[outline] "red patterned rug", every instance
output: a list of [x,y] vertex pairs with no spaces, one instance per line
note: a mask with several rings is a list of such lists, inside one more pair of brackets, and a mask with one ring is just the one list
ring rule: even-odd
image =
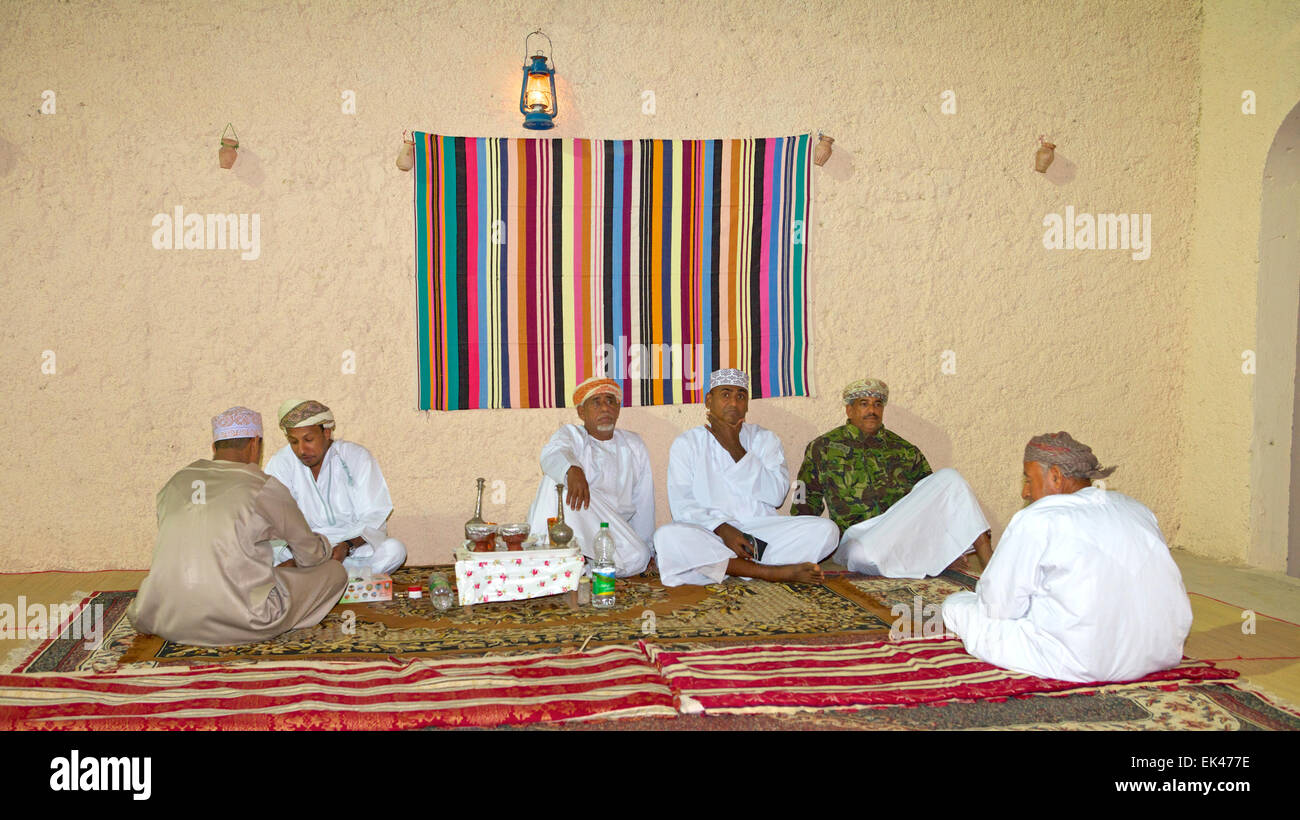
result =
[[624,717],[675,717],[672,693],[640,649],[629,646],[613,646],[579,654],[537,655],[492,659],[390,662],[286,662],[231,666],[183,666],[104,674],[37,673],[0,675],[0,729],[155,730],[229,729],[234,730],[374,730],[517,725],[539,722]]
[[864,708],[878,706],[931,704],[964,701],[996,701],[1035,695],[1109,691],[1137,687],[1177,688],[1179,684],[1232,680],[1238,676],[1234,671],[1215,668],[1210,662],[1186,660],[1177,667],[1128,683],[1077,683],[1039,678],[994,667],[967,654],[959,640],[945,638],[838,645],[767,645],[687,651],[667,651],[653,645],[641,644],[670,684],[683,713],[786,713],[807,710]]

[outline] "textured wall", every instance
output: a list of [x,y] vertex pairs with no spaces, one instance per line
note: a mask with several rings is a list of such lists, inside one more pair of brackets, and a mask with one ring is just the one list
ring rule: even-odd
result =
[[[1201,44],[1202,82],[1193,242],[1187,274],[1190,335],[1185,373],[1179,514],[1184,523],[1183,546],[1202,555],[1243,561],[1275,570],[1285,570],[1290,435],[1294,382],[1296,274],[1276,293],[1258,294],[1262,182],[1266,157],[1282,122],[1300,98],[1300,4],[1218,2],[1206,4]],[[1282,312],[1281,320],[1257,328],[1258,296]],[[1252,431],[1256,449],[1282,450],[1256,455],[1256,477],[1252,486]],[[1254,92],[1254,114],[1243,113],[1243,91]],[[1247,350],[1255,355],[1255,375],[1243,371]],[[1254,405],[1255,390],[1262,388],[1263,416]],[[1274,330],[1290,320],[1289,332]],[[1252,491],[1256,513],[1252,521]],[[1276,532],[1265,538],[1262,529]]]
[[[539,25],[553,38],[561,83],[559,136],[690,138],[788,134],[821,128],[837,139],[834,159],[817,173],[813,248],[817,398],[756,401],[749,418],[781,434],[794,472],[808,439],[843,420],[836,393],[844,382],[870,373],[892,384],[886,424],[922,447],[935,467],[956,466],[970,479],[998,533],[1019,506],[1019,453],[1030,434],[1066,428],[1121,468],[1109,484],[1149,503],[1174,543],[1244,556],[1247,533],[1221,528],[1179,497],[1180,438],[1209,434],[1183,421],[1184,364],[1212,383],[1214,354],[1189,345],[1188,324],[1215,312],[1212,256],[1188,266],[1192,239],[1220,224],[1193,207],[1208,160],[1196,154],[1202,34],[1199,6],[1174,2],[1048,4],[969,3],[430,3],[415,14],[408,3],[31,3],[0,4],[0,208],[1,410],[18,424],[0,459],[0,501],[8,533],[3,569],[146,567],[153,542],[153,494],[176,468],[208,453],[207,417],[236,402],[258,408],[271,423],[282,398],[311,395],[334,407],[340,433],[377,453],[396,500],[391,528],[418,562],[444,558],[471,509],[474,475],[505,481],[505,504],[488,503],[487,518],[523,518],[537,482],[536,451],[569,411],[416,412],[415,407],[411,178],[393,166],[403,127],[470,135],[524,136],[516,106],[524,35]],[[154,250],[152,218],[179,206],[188,212],[260,214],[260,257],[245,261],[237,250]],[[1043,216],[1077,212],[1150,214],[1154,240],[1149,260],[1122,250],[1045,250]],[[671,438],[703,419],[699,407],[625,410],[622,424],[645,435],[661,486]],[[1252,324],[1244,287],[1219,353],[1231,362]],[[229,120],[244,143],[233,171],[218,169],[215,142]],[[1059,144],[1053,180],[1028,170],[1038,133]],[[1259,219],[1246,186],[1229,189],[1247,221]],[[1246,510],[1247,488],[1231,487],[1231,509]],[[56,92],[57,113],[40,114],[43,90]],[[355,91],[356,114],[341,111],[342,91]],[[655,114],[643,113],[643,91],[655,92]],[[944,91],[955,92],[956,114],[943,113]],[[356,373],[342,373],[344,351],[355,353]],[[1189,311],[1188,283],[1201,288]]]

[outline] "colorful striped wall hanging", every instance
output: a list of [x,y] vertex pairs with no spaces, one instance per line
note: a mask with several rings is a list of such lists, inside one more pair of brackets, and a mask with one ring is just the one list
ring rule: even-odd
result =
[[718,367],[739,367],[750,372],[752,398],[811,395],[808,253],[811,200],[811,135],[726,141],[466,138],[415,132],[415,215],[419,408],[440,410],[569,406],[574,387],[593,374],[623,379],[625,406],[702,402],[707,374]]

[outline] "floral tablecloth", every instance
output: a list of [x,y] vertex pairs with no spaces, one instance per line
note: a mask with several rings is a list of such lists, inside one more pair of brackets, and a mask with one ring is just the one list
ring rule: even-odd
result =
[[527,599],[568,592],[576,590],[583,571],[583,556],[577,547],[564,549],[505,551],[477,553],[462,549],[456,550],[456,574],[459,604],[463,605]]

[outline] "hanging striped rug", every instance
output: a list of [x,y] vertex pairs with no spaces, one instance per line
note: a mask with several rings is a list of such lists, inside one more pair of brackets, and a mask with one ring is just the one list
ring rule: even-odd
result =
[[810,134],[779,138],[719,140],[631,140],[467,138],[416,132],[415,191],[418,389],[419,408],[440,410],[568,406],[573,387],[595,374],[624,380],[624,406],[702,402],[707,373],[722,366],[748,370],[752,397],[810,395],[808,240],[812,182]]

